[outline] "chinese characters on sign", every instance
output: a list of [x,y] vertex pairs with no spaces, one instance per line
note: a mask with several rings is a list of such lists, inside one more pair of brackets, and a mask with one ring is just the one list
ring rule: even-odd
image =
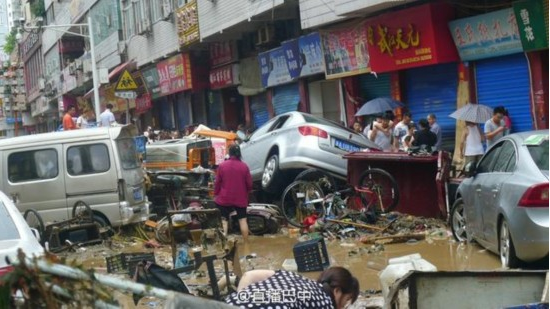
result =
[[177,31],[179,40],[179,44],[184,46],[192,43],[199,40],[199,29],[197,7],[197,1],[193,1],[176,10],[176,15]]
[[[366,21],[366,37],[370,58],[371,70],[377,72],[385,72],[445,62],[456,61],[458,57],[450,35],[445,28],[445,23],[452,18],[453,14],[452,8],[444,3],[432,3],[396,12],[384,14]],[[436,13],[438,18],[433,18]]]
[[261,72],[261,76],[262,82],[263,87],[269,87],[285,83],[291,82],[293,79],[290,74],[288,67],[284,49],[280,47],[270,51],[259,54],[258,58]]
[[221,42],[211,43],[209,47],[210,55],[211,67],[215,67],[221,65],[236,61],[237,59],[237,50],[235,41],[227,41]]
[[231,64],[233,65],[228,65],[213,69],[210,72],[210,89],[217,89],[225,87],[239,84],[238,76],[239,76],[239,64]]
[[244,290],[237,293],[237,299],[241,302],[245,303],[249,302],[255,304],[283,304],[294,303],[298,301],[305,302],[310,301],[313,296],[311,291],[304,290],[286,289],[283,290],[279,289],[275,289],[263,290],[257,289],[252,291],[248,291]]
[[167,60],[161,62],[157,64],[158,75],[159,79],[160,93],[162,95],[166,95],[181,91],[190,89],[192,88],[191,79],[191,71],[189,54],[179,54]]
[[449,27],[460,56],[461,60],[466,61],[506,55],[521,52],[522,48],[516,17],[512,8],[511,8],[457,20],[450,22]]
[[359,23],[345,28],[323,31],[321,34],[325,64],[326,79],[336,78],[366,73],[370,72],[369,61],[369,56],[366,45],[367,39],[367,31],[364,23]]
[[[544,49],[548,48],[548,35],[546,23],[545,24],[544,7],[541,0],[528,0],[526,1],[514,2],[513,6],[519,30],[519,33],[524,51],[530,51]],[[548,9],[546,9],[546,14],[548,14]]]

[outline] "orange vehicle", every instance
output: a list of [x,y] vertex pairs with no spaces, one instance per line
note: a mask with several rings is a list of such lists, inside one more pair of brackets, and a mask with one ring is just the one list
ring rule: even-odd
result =
[[200,130],[193,133],[203,137],[208,137],[211,139],[212,145],[215,151],[215,163],[220,164],[225,158],[226,152],[230,145],[236,143],[238,137],[236,133],[224,131],[214,130]]
[[146,146],[146,155],[144,163],[146,169],[151,170],[172,170],[176,171],[185,170],[190,170],[198,166],[205,168],[209,168],[215,165],[215,153],[210,139],[200,138],[182,138],[184,139],[166,140],[162,140]]

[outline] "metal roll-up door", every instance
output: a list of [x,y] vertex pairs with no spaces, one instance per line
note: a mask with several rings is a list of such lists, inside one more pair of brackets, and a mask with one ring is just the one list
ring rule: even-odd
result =
[[298,83],[293,83],[287,85],[279,86],[274,89],[274,93],[272,101],[274,109],[275,115],[279,115],[288,112],[293,111],[297,111],[300,99]]
[[159,125],[160,129],[166,130],[170,130],[174,128],[174,124],[173,122],[174,118],[173,113],[173,107],[171,103],[167,99],[167,97],[163,97],[158,99],[154,104],[158,104],[159,108]]
[[435,65],[406,70],[406,98],[405,103],[412,115],[413,120],[416,124],[421,118],[426,118],[428,114],[434,113],[442,131],[442,149],[450,151],[454,149],[455,141],[456,120],[448,116],[456,109],[458,80],[457,63],[448,63],[450,64]]
[[475,65],[477,92],[477,97],[478,103],[487,105],[491,107],[502,106],[508,109],[512,124],[511,132],[519,132],[533,130],[533,120],[531,107],[530,90],[530,80],[529,76],[528,63],[524,54],[520,53],[501,57],[477,61]]
[[265,93],[263,93],[258,95],[250,97],[250,108],[252,116],[254,128],[258,128],[269,120],[269,115],[267,103],[267,98]]
[[360,89],[361,93],[361,98],[365,100],[365,102],[373,99],[379,97],[391,97],[391,84],[390,73],[374,74],[368,74],[364,74],[359,76]]
[[175,109],[176,109],[178,129],[182,132],[191,122],[191,113],[190,98],[183,93],[178,93],[176,96],[176,104]]

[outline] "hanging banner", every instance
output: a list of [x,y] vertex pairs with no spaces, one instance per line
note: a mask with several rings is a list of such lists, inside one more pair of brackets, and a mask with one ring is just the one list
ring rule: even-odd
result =
[[299,37],[298,41],[298,45],[300,60],[299,65],[301,69],[300,73],[300,77],[307,76],[324,72],[325,68],[323,54],[321,44],[321,39],[319,33],[315,32],[304,36]]
[[294,79],[299,77],[303,77],[324,72],[324,63],[319,33],[314,33],[304,36],[302,36],[297,39],[286,41],[281,44],[287,61],[287,65],[291,78]]
[[176,10],[176,20],[178,39],[180,45],[185,46],[189,45],[199,40],[199,28],[197,6],[197,1],[192,1]]
[[189,54],[179,54],[157,64],[158,75],[159,77],[160,95],[162,96],[167,95],[181,91],[192,89],[191,76],[191,71]]
[[288,71],[292,79],[300,77],[300,73],[301,69],[300,64],[298,44],[298,39],[291,39],[293,40],[286,41],[281,43],[281,47],[282,47],[285,58],[286,58]]
[[236,41],[226,41],[224,42],[217,42],[209,44],[210,61],[211,67],[214,67],[222,65],[233,62],[238,60],[238,57]]
[[449,22],[449,27],[459,54],[462,61],[467,61],[495,57],[522,52],[523,50],[516,19],[513,8],[506,9]]
[[519,33],[523,48],[524,51],[531,51],[543,49],[548,49],[548,29],[545,22],[545,15],[542,0],[528,0],[513,3],[514,12],[519,29]]
[[261,78],[263,87],[269,87],[290,82],[294,79],[291,76],[287,64],[287,60],[283,49],[284,48],[281,47],[259,54],[258,57],[261,73]]
[[369,57],[367,49],[367,34],[364,22],[345,26],[344,28],[332,29],[321,32],[321,39],[323,48],[323,52],[325,60],[325,67],[326,79],[338,78],[366,73],[371,71],[369,64]]
[[218,89],[230,86],[234,86],[240,84],[239,77],[239,64],[232,64],[210,70],[210,89]]
[[445,3],[432,3],[394,12],[383,14],[366,21],[368,49],[372,71],[379,73],[401,70],[410,68],[454,61],[458,61],[458,55],[451,36],[446,28],[446,23],[454,17],[453,8]]

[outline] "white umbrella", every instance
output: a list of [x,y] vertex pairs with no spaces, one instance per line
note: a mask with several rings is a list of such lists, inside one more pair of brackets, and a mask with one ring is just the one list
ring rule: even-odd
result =
[[449,116],[456,119],[476,123],[484,123],[492,117],[493,113],[493,109],[490,107],[485,105],[479,104],[468,103],[451,114]]

